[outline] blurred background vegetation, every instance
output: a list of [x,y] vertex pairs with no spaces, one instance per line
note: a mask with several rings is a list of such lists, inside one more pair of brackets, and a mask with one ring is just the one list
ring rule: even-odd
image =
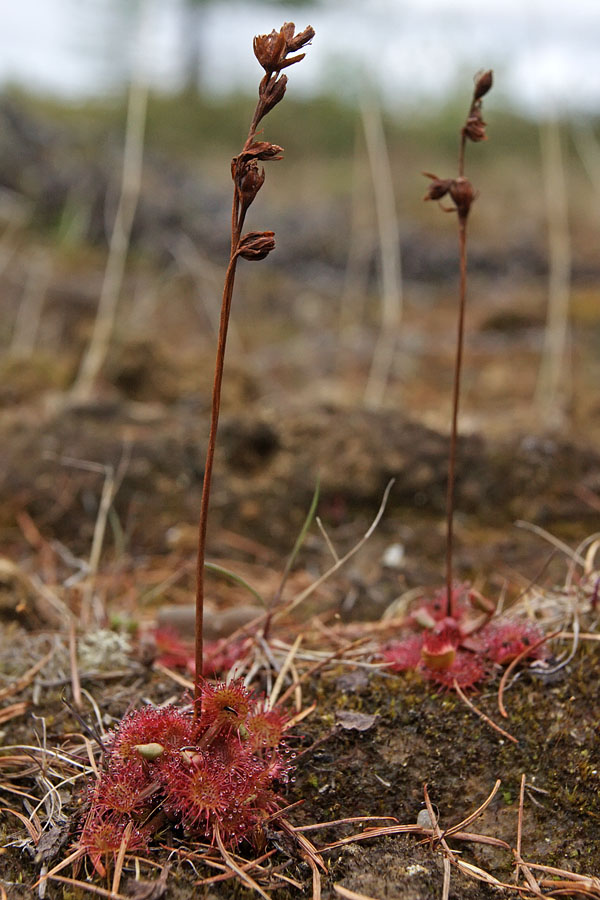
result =
[[[599,422],[600,329],[598,200],[600,189],[600,80],[590,62],[600,14],[593,3],[545,3],[523,11],[518,4],[453,0],[355,2],[235,3],[224,0],[89,0],[26,0],[7,14],[0,103],[0,273],[4,301],[0,337],[5,352],[0,404],[35,398],[48,387],[71,388],[93,329],[119,208],[127,117],[137,88],[141,183],[134,193],[122,275],[117,284],[109,357],[101,368],[100,386],[135,400],[175,401],[205,389],[208,377],[196,371],[203,353],[210,357],[227,248],[230,193],[229,161],[244,140],[261,72],[252,54],[252,36],[291,20],[318,30],[305,62],[291,71],[288,95],[265,123],[265,136],[285,147],[285,160],[271,165],[249,226],[275,229],[279,247],[266,264],[244,270],[235,300],[232,364],[267,382],[256,392],[274,402],[290,390],[328,401],[397,407],[446,429],[457,268],[453,222],[423,202],[423,169],[447,177],[456,173],[457,132],[466,112],[475,71],[493,66],[497,83],[484,104],[490,141],[468,149],[467,172],[481,193],[471,221],[471,368],[466,374],[465,427],[572,427],[588,435]],[[368,382],[383,329],[395,332],[393,358],[379,390],[368,396]],[[548,340],[550,298],[558,293],[558,344]],[[396,255],[394,284],[386,283],[385,253]]]

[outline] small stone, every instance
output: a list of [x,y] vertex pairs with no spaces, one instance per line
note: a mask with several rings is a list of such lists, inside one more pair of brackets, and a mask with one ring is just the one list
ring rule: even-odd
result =
[[338,710],[336,713],[336,722],[345,730],[355,730],[361,732],[369,731],[375,724],[379,717],[377,714],[368,714],[350,711]]
[[427,809],[421,809],[417,817],[417,825],[423,828],[430,828],[434,827],[434,823],[432,823],[430,815]]
[[382,565],[389,568],[397,569],[401,568],[405,560],[405,549],[403,545],[399,543],[394,543],[387,547],[382,556]]

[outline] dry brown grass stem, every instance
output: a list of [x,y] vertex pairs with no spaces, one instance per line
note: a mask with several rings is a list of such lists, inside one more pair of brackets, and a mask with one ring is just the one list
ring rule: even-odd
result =
[[499,684],[497,697],[498,707],[502,716],[508,719],[508,715],[504,703],[504,694],[509,677],[521,661],[529,656],[540,646],[546,642],[558,637],[561,631],[556,631],[550,634],[545,635],[537,641],[530,645],[524,648],[524,650],[514,658],[504,671]]
[[520,865],[522,842],[523,821],[524,801],[526,778],[525,772],[521,777],[517,825],[516,856],[515,882],[518,884],[520,871]]
[[569,336],[569,315],[572,257],[568,212],[568,192],[559,123],[556,119],[552,119],[540,127],[541,152],[548,227],[548,247],[549,261],[547,317],[535,398],[535,403],[544,424],[553,427],[562,425],[571,388],[569,374],[566,367]]
[[19,819],[26,829],[34,845],[38,843],[42,833],[42,830],[38,820],[34,822],[26,816],[18,811],[8,807],[0,807],[0,812],[10,813]]
[[[284,682],[286,676],[293,662],[294,657],[299,649],[303,639],[303,635],[299,634],[290,649],[281,667],[268,699],[268,706],[271,710],[276,703]],[[295,689],[297,682],[291,686]]]
[[147,80],[142,70],[141,60],[148,26],[149,6],[143,2],[140,14],[138,45],[139,58],[132,77],[129,91],[120,195],[111,235],[105,272],[91,338],[80,365],[79,371],[71,390],[71,397],[76,402],[85,402],[89,400],[108,351],[113,331],[129,247],[132,228],[139,197],[141,185],[148,91]]
[[54,645],[51,650],[35,664],[30,668],[19,678],[0,690],[0,701],[4,700],[26,688],[33,680],[38,673],[44,668],[54,655],[56,648]]
[[117,895],[119,888],[122,874],[126,851],[128,846],[133,828],[133,821],[129,821],[126,826],[116,858],[112,884],[112,893]]
[[215,836],[218,847],[225,862],[228,866],[240,879],[244,884],[261,895],[266,900],[270,900],[269,896],[243,868],[237,864],[232,855],[229,853],[224,845],[219,828],[215,828]]
[[432,831],[440,844],[445,851],[443,857],[443,877],[442,900],[448,900],[450,888],[451,859],[454,854],[448,845],[438,824],[438,818],[435,813],[428,794],[427,785],[424,783],[423,788],[425,804],[432,826]]
[[312,896],[313,900],[321,900],[321,876],[318,868],[311,856],[305,855],[304,857],[311,870],[312,876]]
[[380,522],[386,507],[389,495],[396,479],[391,479],[385,489],[379,509],[373,521],[363,536],[344,556],[339,558],[327,571],[308,587],[274,613],[272,619],[274,620],[290,612],[307,599],[338,570],[355,555],[370,538]]
[[577,551],[573,551],[570,546],[540,526],[523,520],[516,520],[514,524],[519,528],[530,531],[544,539],[574,562],[581,566],[585,566],[585,559]]
[[28,701],[21,701],[6,707],[0,711],[0,724],[3,724],[15,718],[17,718],[25,714],[30,704]]
[[310,825],[294,827],[295,832],[300,832],[305,833],[332,827],[339,825],[343,825],[361,823],[375,821],[392,821],[397,822],[396,818],[392,816],[355,816],[324,822],[317,823]]
[[499,726],[488,716],[479,709],[468,697],[461,689],[456,679],[454,679],[453,687],[460,699],[483,721],[503,737],[518,745],[518,739]]
[[38,248],[32,253],[22,298],[19,307],[8,352],[13,358],[22,359],[30,358],[34,350],[36,340],[46,294],[52,272],[52,264],[50,252],[46,249]]
[[394,196],[394,184],[380,106],[373,94],[362,97],[360,108],[374,194],[379,244],[381,275],[381,313],[380,330],[376,343],[364,395],[365,406],[370,409],[378,409],[382,404],[393,366],[395,352],[398,340],[403,305],[399,226]]
[[130,896],[120,894],[93,884],[89,882],[85,882],[64,876],[47,874],[46,878],[72,887],[82,891],[86,891],[95,895],[113,900],[130,900]]
[[77,639],[75,622],[71,621],[69,625],[69,658],[73,703],[79,711],[82,707],[82,701],[80,677],[79,672],[77,656]]
[[[207,877],[195,882],[195,886],[201,886],[223,882],[238,877],[236,872],[224,865],[206,857],[202,857],[202,863],[207,866],[216,868],[221,870],[219,874]],[[253,860],[240,864],[240,869],[251,872],[254,868],[260,870],[260,863],[265,861],[273,856],[276,850],[272,849]]]
[[597,193],[600,194],[600,143],[594,132],[592,125],[587,122],[580,122],[573,128],[572,132],[573,142],[588,176]]
[[336,892],[337,893],[346,900],[374,900],[376,899],[369,896],[349,889],[339,884],[334,884],[333,887]]
[[283,831],[295,840],[305,858],[312,861],[313,865],[319,868],[326,874],[328,870],[319,850],[315,846],[304,834],[297,832],[287,819],[280,817],[279,823]]
[[531,869],[555,875],[569,880],[565,883],[547,880],[542,881],[541,885],[545,887],[554,887],[559,890],[562,884],[566,884],[567,889],[564,893],[568,891],[573,895],[578,896],[581,894],[596,898],[600,898],[600,878],[596,876],[591,876],[575,873],[559,868],[540,864],[536,864],[528,861],[527,866]]
[[338,649],[317,662],[298,677],[298,683],[290,685],[286,691],[281,696],[279,702],[281,706],[295,690],[297,684],[305,682],[324,668],[331,662],[338,660],[348,651],[364,644],[368,638],[362,637],[349,643],[344,647]]

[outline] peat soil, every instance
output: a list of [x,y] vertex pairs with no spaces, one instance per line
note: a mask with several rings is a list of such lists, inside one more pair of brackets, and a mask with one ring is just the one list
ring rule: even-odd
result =
[[[129,632],[153,626],[160,611],[188,604],[193,594],[195,524],[202,474],[202,437],[207,425],[205,403],[136,402],[114,392],[81,408],[58,403],[55,394],[4,412],[2,420],[3,489],[0,600],[3,633],[0,666],[7,687],[41,658],[52,640],[59,640],[62,655],[7,704],[24,703],[1,727],[4,746],[63,745],[67,734],[82,730],[61,699],[71,691],[64,623],[43,587],[55,592],[76,611],[84,602],[86,566],[108,468],[80,468],[85,460],[120,471],[95,589],[107,625]],[[581,644],[573,660],[549,679],[525,672],[506,695],[509,720],[499,719],[494,681],[474,697],[479,708],[518,738],[517,745],[495,733],[453,694],[440,694],[412,673],[387,677],[359,667],[332,665],[304,685],[303,704],[318,704],[290,741],[301,755],[294,781],[285,790],[286,802],[303,801],[288,815],[295,826],[360,815],[393,816],[402,824],[414,823],[422,808],[425,782],[444,829],[465,817],[484,801],[498,778],[502,787],[472,830],[516,845],[520,776],[527,776],[521,852],[529,862],[591,875],[600,873],[600,808],[598,742],[600,660],[595,642]],[[223,419],[211,515],[210,558],[247,579],[265,597],[273,596],[288,554],[309,508],[317,471],[320,477],[319,514],[339,554],[353,547],[374,518],[389,479],[396,479],[381,523],[369,543],[298,612],[296,626],[310,628],[315,613],[369,635],[368,620],[375,621],[406,590],[439,587],[442,577],[447,437],[413,417],[328,403],[305,409],[300,402],[276,409],[248,399],[242,412],[234,396]],[[496,599],[503,593],[509,603],[532,581],[547,589],[564,583],[570,561],[554,541],[574,547],[594,531],[600,459],[592,447],[554,435],[506,434],[488,438],[476,433],[460,438],[456,573]],[[407,834],[353,843],[324,853],[330,870],[323,877],[323,896],[334,897],[333,883],[368,896],[419,900],[442,895],[443,861],[437,849]],[[87,666],[80,650],[82,684],[110,728],[137,702],[179,700],[184,690],[153,668],[135,639],[132,653],[112,644],[108,657]],[[53,866],[72,849],[86,796],[81,780],[60,789],[65,823],[54,844],[37,856],[20,822],[8,812],[2,818],[2,880],[9,897],[29,897],[42,865]],[[164,897],[241,897],[248,890],[233,880],[199,888],[193,884],[214,872],[173,860]],[[287,588],[290,597],[323,572],[332,561],[325,541],[313,524]],[[509,883],[514,875],[514,857],[505,848],[448,839],[466,861]],[[310,890],[311,869],[275,828],[268,834],[277,850],[273,864]],[[223,580],[210,580],[209,608],[214,619],[248,601],[247,593]],[[488,898],[500,891],[452,868],[450,898]],[[42,797],[36,764],[26,765],[7,782],[8,787]],[[354,832],[359,826],[340,826],[310,835],[318,847]],[[49,900],[79,898],[80,890],[55,881],[46,887]],[[138,896],[129,865],[119,890],[125,896]],[[282,898],[298,893],[294,887],[269,885],[269,893]],[[23,812],[19,796],[8,790],[2,804]],[[156,846],[151,860],[164,865],[169,852]],[[95,714],[86,694],[83,718],[92,723]],[[163,846],[173,846],[182,836],[166,834]],[[584,628],[591,628],[587,609],[580,611]],[[516,518],[530,524],[517,530]]]

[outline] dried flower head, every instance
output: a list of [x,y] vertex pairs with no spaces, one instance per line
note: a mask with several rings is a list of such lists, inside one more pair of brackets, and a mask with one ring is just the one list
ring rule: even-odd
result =
[[493,70],[488,70],[478,73],[475,77],[474,101],[480,100],[483,96],[489,92],[493,85]]
[[448,193],[452,184],[452,179],[441,179],[429,172],[423,172],[423,175],[431,179],[431,182],[428,187],[425,197],[423,198],[425,201],[432,200],[440,200]]
[[476,198],[476,193],[470,181],[462,175],[451,181],[449,193],[455,205],[459,218],[466,219],[470,210],[472,204]]
[[274,235],[274,232],[270,231],[261,232],[252,231],[241,237],[238,252],[242,258],[250,261],[263,259],[276,247]]
[[255,56],[268,75],[270,75],[303,59],[305,54],[300,54],[292,58],[286,58],[290,52],[295,53],[311,41],[315,33],[313,28],[309,27],[295,36],[295,23],[285,23],[279,32],[273,31],[267,35],[255,36],[253,45]]
[[277,78],[270,77],[266,75],[261,82],[260,91],[260,106],[256,120],[257,123],[280,102],[285,94],[288,80],[286,74],[282,74]]
[[480,101],[476,101],[473,106],[465,124],[462,130],[462,134],[467,138],[473,142],[480,142],[488,139],[485,130],[487,124],[482,117]]
[[258,61],[268,74],[278,71],[281,63],[285,57],[286,47],[286,42],[283,28],[278,32],[273,29],[271,33],[267,35],[261,35],[255,36],[253,43],[254,53]]

